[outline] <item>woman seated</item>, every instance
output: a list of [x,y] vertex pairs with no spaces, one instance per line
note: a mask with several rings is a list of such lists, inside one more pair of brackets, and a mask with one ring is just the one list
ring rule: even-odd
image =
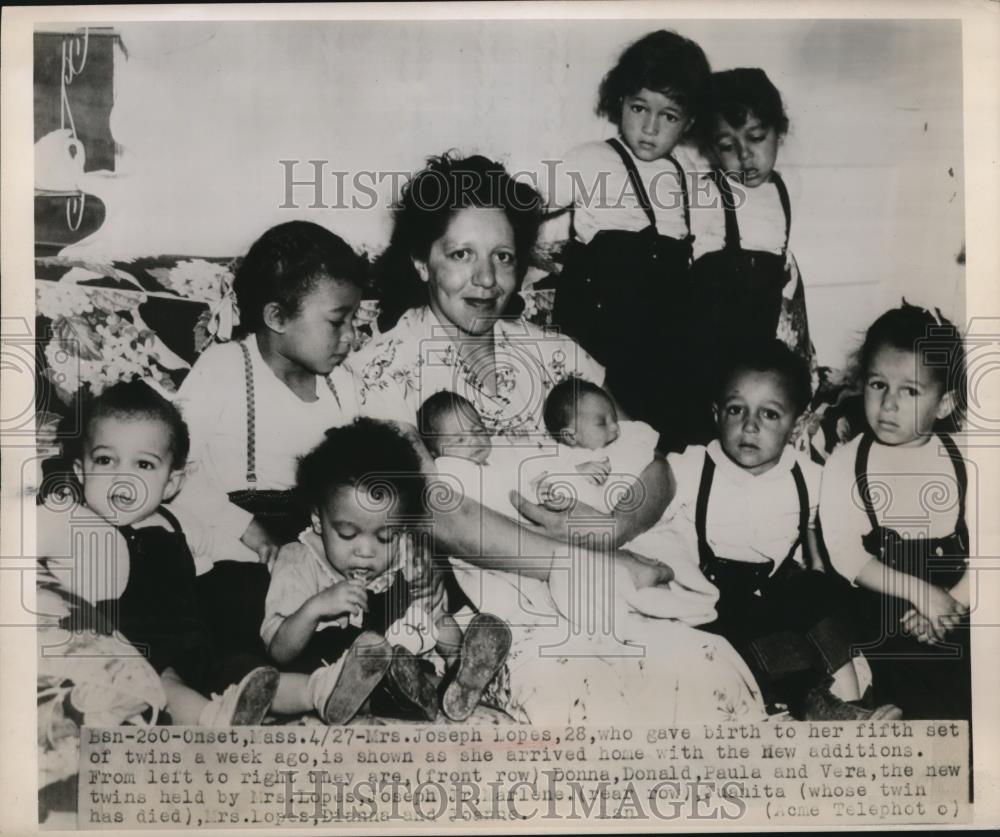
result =
[[[469,400],[497,442],[512,457],[538,456],[546,435],[541,413],[548,391],[569,375],[604,384],[604,369],[569,338],[534,326],[517,315],[517,296],[539,228],[541,199],[532,187],[512,179],[500,165],[479,156],[462,159],[446,156],[435,159],[403,188],[389,248],[382,259],[383,334],[344,362],[354,378],[359,409],[363,415],[412,423],[423,400],[437,391],[451,391]],[[682,722],[758,717],[763,712],[753,680],[726,641],[665,620],[649,620],[645,646],[622,644],[612,628],[613,597],[607,596],[617,570],[640,588],[670,581],[668,567],[618,548],[658,521],[673,492],[670,470],[659,456],[642,471],[636,494],[605,515],[578,506],[561,513],[547,512],[517,496],[518,509],[529,519],[523,524],[482,506],[458,485],[451,501],[432,505],[435,538],[441,555],[460,556],[467,566],[514,575],[526,585],[591,566],[607,583],[583,594],[601,597],[562,610],[597,613],[596,623],[580,630],[579,619],[557,618],[541,623],[522,610],[516,584],[503,617],[512,625],[510,710],[533,723],[609,722],[620,718],[624,709],[643,718],[673,718]]]

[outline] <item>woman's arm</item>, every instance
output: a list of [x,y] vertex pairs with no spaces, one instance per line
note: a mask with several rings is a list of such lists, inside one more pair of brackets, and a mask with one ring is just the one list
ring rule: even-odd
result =
[[618,547],[632,540],[658,522],[676,493],[676,483],[669,464],[662,455],[657,454],[640,475],[633,492],[626,493],[611,514],[604,514],[579,502],[570,510],[554,511],[529,501],[516,491],[512,496],[512,501],[519,511],[552,538],[565,541],[571,535],[603,537],[610,529],[613,533],[612,546]]
[[[466,497],[456,510],[434,513],[435,535],[439,549],[481,568],[522,574],[529,577],[547,580],[554,561],[558,559],[569,560],[569,547],[564,540],[551,537],[542,530],[524,526]],[[637,588],[670,582],[672,574],[665,565],[616,548],[612,540],[595,527],[594,533],[581,532],[578,540],[574,529],[574,543],[577,550],[588,550],[593,553],[610,554],[630,571]]]

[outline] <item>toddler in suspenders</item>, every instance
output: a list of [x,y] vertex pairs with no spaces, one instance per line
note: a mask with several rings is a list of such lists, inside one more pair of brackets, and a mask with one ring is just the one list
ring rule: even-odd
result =
[[618,138],[583,145],[568,154],[564,167],[573,185],[554,201],[572,208],[572,235],[566,251],[553,314],[553,321],[607,368],[607,385],[628,417],[647,422],[666,435],[667,446],[679,447],[673,438],[683,419],[674,399],[667,398],[659,382],[686,374],[682,346],[675,338],[684,319],[691,254],[690,198],[685,172],[671,152],[691,129],[710,68],[700,46],[672,32],[658,30],[629,46],[601,84],[598,111],[620,130]]
[[855,586],[853,646],[870,661],[875,696],[898,704],[908,719],[971,719],[971,675],[969,633],[969,535],[965,518],[968,484],[966,465],[949,430],[956,428],[955,414],[964,386],[964,351],[958,330],[940,315],[905,303],[878,318],[868,331],[859,356],[867,431],[833,452],[825,468],[821,511],[823,531],[833,567]]
[[[811,392],[806,364],[778,340],[750,346],[728,364],[714,406],[718,437],[706,447],[694,446],[668,457],[678,483],[679,525],[692,529],[699,569],[719,591],[716,620],[701,628],[725,636],[754,672],[766,704],[786,706],[796,718],[816,720],[858,719],[873,716],[872,711],[848,702],[862,699],[850,654],[850,635],[843,581],[813,569],[812,531],[819,493],[820,468],[787,446],[791,431]],[[887,718],[898,710],[884,706],[878,713]]]
[[[691,273],[692,307],[689,322],[693,360],[703,374],[693,376],[694,382],[714,380],[719,371],[714,359],[742,344],[779,337],[808,362],[812,361],[801,281],[788,248],[792,221],[791,202],[786,184],[775,168],[779,144],[789,125],[780,94],[761,69],[735,69],[712,74],[700,141],[715,167],[704,186],[711,199],[708,207],[699,207],[695,258]],[[713,431],[708,416],[713,392],[703,385],[699,397],[702,422],[699,432],[706,438]]]

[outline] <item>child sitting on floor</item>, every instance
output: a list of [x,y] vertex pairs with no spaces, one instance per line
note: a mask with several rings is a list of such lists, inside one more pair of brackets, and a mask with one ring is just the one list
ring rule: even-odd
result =
[[[797,419],[810,399],[810,376],[805,362],[782,343],[776,340],[747,346],[730,362],[720,382],[714,410],[719,437],[707,446],[692,446],[668,457],[679,488],[666,516],[695,543],[691,557],[719,591],[718,619],[702,628],[726,636],[747,662],[761,686],[767,703],[785,703],[797,717],[815,720],[871,717],[872,711],[847,702],[861,699],[858,679],[852,663],[844,591],[835,577],[813,569],[814,526],[821,473],[818,466],[795,452],[788,444]],[[887,706],[876,711],[880,717],[900,716],[898,708]]]
[[496,617],[479,613],[463,633],[454,619],[443,612],[444,596],[427,566],[423,549],[415,545],[415,526],[423,516],[424,485],[419,459],[411,444],[388,424],[361,418],[352,424],[328,431],[326,439],[299,462],[297,488],[312,508],[311,527],[280,551],[272,577],[261,634],[277,664],[306,674],[330,665],[339,680],[324,709],[324,719],[330,724],[348,722],[370,697],[370,710],[377,715],[434,721],[439,706],[435,686],[411,650],[422,653],[434,646],[447,663],[446,686],[439,702],[443,713],[452,720],[464,720],[475,710],[483,691],[503,665],[510,645],[510,629]]
[[[109,387],[85,409],[82,438],[69,441],[63,457],[73,472],[68,495],[50,494],[38,512],[38,552],[71,591],[94,606],[95,629],[119,631],[150,663],[160,677],[170,715],[175,724],[220,726],[261,724],[281,686],[278,672],[251,654],[227,654],[219,648],[198,604],[195,560],[181,524],[165,504],[181,489],[189,446],[188,430],[178,410],[143,382],[135,381]],[[193,522],[187,532],[197,542],[205,536]]]
[[957,429],[956,413],[965,401],[965,354],[960,331],[938,313],[905,303],[879,317],[868,330],[860,351],[859,363],[867,430],[834,451],[825,467],[820,508],[824,537],[833,567],[855,587],[854,640],[871,663],[876,698],[899,703],[908,719],[971,719],[969,532],[964,510],[976,505],[966,497],[969,486],[966,463],[949,431]]

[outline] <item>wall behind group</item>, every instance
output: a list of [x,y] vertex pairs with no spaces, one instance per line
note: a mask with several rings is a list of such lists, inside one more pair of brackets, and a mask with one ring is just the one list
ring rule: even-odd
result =
[[[593,114],[598,82],[626,44],[654,28],[672,28],[702,44],[713,67],[762,66],[784,95],[792,126],[777,163],[794,188],[793,247],[805,280],[813,336],[822,362],[838,366],[874,314],[906,297],[964,321],[963,231],[964,217],[960,26],[948,21],[537,21],[202,23],[118,24],[127,54],[117,60],[111,130],[120,150],[115,174],[89,174],[81,185],[106,203],[108,218],[98,232],[63,253],[116,259],[155,254],[240,255],[267,226],[298,217],[328,225],[357,247],[376,253],[385,246],[390,228],[389,207],[403,175],[421,167],[426,157],[451,148],[490,155],[516,169],[546,177],[542,160],[556,160],[576,143],[611,135],[611,127]],[[291,195],[298,208],[286,208],[286,169],[279,160],[301,161],[292,170],[297,181],[312,177],[311,159],[323,161],[323,204],[358,202],[371,208],[311,208],[313,188],[296,186]]]

